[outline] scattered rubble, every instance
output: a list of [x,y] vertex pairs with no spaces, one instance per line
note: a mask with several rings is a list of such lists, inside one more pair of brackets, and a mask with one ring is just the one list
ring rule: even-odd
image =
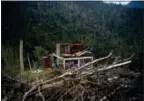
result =
[[[140,100],[140,92],[139,95],[129,94],[132,93],[136,93],[137,88],[134,86],[136,81],[140,76],[140,74],[132,71],[125,71],[125,70],[132,61],[131,60],[132,57],[125,60],[126,59],[114,61],[112,64],[107,64],[109,65],[102,64],[103,68],[96,67],[92,67],[89,65],[103,61],[104,61],[112,56],[112,52],[107,56],[102,58],[96,59],[78,68],[72,70],[68,70],[64,73],[60,75],[50,79],[41,78],[41,79],[35,81],[28,84],[21,83],[6,76],[2,75],[2,101],[54,101],[136,101]],[[15,85],[19,83],[19,86]]]

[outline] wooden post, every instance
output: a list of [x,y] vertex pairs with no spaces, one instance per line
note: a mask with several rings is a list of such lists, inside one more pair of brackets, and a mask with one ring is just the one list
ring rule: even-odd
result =
[[[56,55],[60,56],[60,44],[56,44]],[[57,57],[57,64],[59,67],[59,59]]]
[[69,45],[68,43],[68,52],[71,53],[70,43]]
[[80,59],[78,59],[78,67],[80,67]]
[[23,40],[20,40],[20,48],[19,52],[20,60],[20,69],[21,75],[23,71],[24,73],[24,69],[23,56]]
[[29,55],[27,55],[27,57],[30,69],[32,71],[31,63],[29,57]]
[[63,60],[63,67],[65,71],[65,60]]

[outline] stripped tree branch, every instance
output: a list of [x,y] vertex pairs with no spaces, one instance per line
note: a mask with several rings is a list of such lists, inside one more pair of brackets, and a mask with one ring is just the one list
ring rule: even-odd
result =
[[105,68],[101,68],[97,70],[98,72],[101,71],[107,70],[117,67],[129,64],[131,63],[131,61],[127,61],[125,62],[113,65],[111,65]]
[[25,92],[25,93],[23,97],[22,101],[26,101],[25,100],[29,93],[30,93],[37,88],[37,86],[33,86],[29,91]]
[[43,101],[45,101],[45,99],[43,95],[40,91],[40,85],[38,89],[39,95],[40,96],[41,96]]
[[110,52],[108,56],[97,59],[93,60],[92,62],[88,62],[88,63],[82,66],[77,69],[76,70],[76,71],[82,69],[83,69],[83,68],[95,63],[103,60],[108,58],[112,56],[112,52]]

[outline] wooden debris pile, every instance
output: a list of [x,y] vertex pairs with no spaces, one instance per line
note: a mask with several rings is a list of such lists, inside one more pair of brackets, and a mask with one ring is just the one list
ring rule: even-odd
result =
[[[116,59],[112,59],[113,61],[109,63],[108,62],[104,64],[100,65],[98,65],[99,62],[109,60],[112,56],[112,51],[108,56],[97,59],[82,66],[76,69],[70,70],[68,70],[64,73],[63,74],[53,78],[49,79],[43,78],[35,81],[29,84],[28,88],[24,89],[28,91],[26,91],[22,93],[21,98],[22,101],[112,101],[116,100],[118,101],[122,101],[123,98],[120,92],[124,91],[125,89],[130,88],[133,81],[137,76],[138,74],[135,73],[130,71],[126,71],[127,69],[121,67],[125,67],[132,62],[131,60],[133,56],[133,55],[130,57],[126,59],[121,60],[117,58]],[[95,64],[93,63],[97,64],[97,67],[91,67],[91,64]],[[124,76],[125,74],[129,75],[125,77]],[[135,100],[130,100],[126,99],[129,101],[133,101]],[[19,101],[17,100],[15,99],[15,101]],[[5,101],[7,100],[2,100]]]

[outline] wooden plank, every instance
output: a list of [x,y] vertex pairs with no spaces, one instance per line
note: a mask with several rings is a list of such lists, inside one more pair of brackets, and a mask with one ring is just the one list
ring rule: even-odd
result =
[[63,60],[64,58],[53,53],[53,57],[54,56],[58,58]]
[[64,58],[64,60],[72,60],[85,59],[92,59],[94,57],[74,57],[72,58]]

